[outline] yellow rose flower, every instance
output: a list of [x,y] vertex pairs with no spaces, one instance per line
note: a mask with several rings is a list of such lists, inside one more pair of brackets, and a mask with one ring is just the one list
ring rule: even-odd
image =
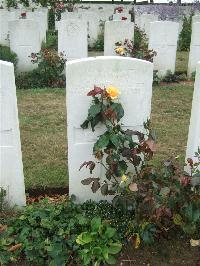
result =
[[120,46],[115,49],[116,53],[121,54],[119,55],[123,55],[125,51],[124,47]]
[[120,92],[119,89],[113,86],[110,86],[106,88],[106,91],[111,99],[115,99],[119,96]]
[[126,182],[127,178],[127,176],[126,175],[122,175],[121,180],[123,181],[121,182]]

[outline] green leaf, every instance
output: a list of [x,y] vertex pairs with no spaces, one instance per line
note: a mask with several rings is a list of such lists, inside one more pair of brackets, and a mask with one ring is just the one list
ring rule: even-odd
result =
[[191,182],[193,186],[195,186],[200,185],[200,173],[196,174],[192,177],[192,178]]
[[128,166],[124,160],[120,160],[122,161],[119,161],[118,165],[121,177],[123,175],[123,173],[124,175],[127,170]]
[[98,141],[96,142],[94,146],[94,150],[95,150],[101,149],[105,147],[109,144],[110,136],[107,132],[105,133],[99,137]]
[[108,259],[108,255],[109,255],[108,251],[108,247],[106,246],[102,246],[104,247],[100,247],[102,248],[102,252],[104,259]]
[[175,225],[181,225],[183,223],[181,215],[177,214],[176,213],[173,217],[173,221]]
[[99,114],[97,115],[93,118],[91,118],[90,123],[91,123],[91,127],[93,132],[96,131],[94,129],[97,124],[101,121],[101,115]]
[[101,191],[102,195],[105,195],[103,196],[107,195],[108,191],[108,184],[107,183],[105,184],[101,187]]
[[167,187],[163,187],[160,192],[160,194],[162,197],[166,197],[170,192],[170,189]]
[[110,255],[109,254],[107,259],[105,259],[107,264],[112,265],[116,265],[116,258],[115,260],[114,256]]
[[84,265],[89,265],[91,260],[91,258],[90,254],[84,254],[83,257]]
[[89,120],[86,119],[81,125],[82,130],[83,129],[87,129],[89,124]]
[[120,243],[113,243],[111,244],[110,245],[110,246],[108,250],[109,253],[112,254],[116,254],[120,252],[122,247],[122,244]]
[[93,239],[90,233],[86,232],[81,233],[77,238],[76,241],[77,244],[84,245],[89,243],[93,241]]
[[113,144],[113,146],[114,144],[117,149],[119,147],[121,143],[120,140],[120,136],[116,134],[115,135],[111,135],[110,138],[110,139]]
[[116,229],[109,226],[108,226],[105,232],[105,237],[110,238],[111,238],[115,235],[116,231]]
[[99,217],[94,217],[91,221],[91,225],[92,231],[97,232],[98,231],[101,224],[101,218]]
[[57,266],[56,262],[54,261],[56,260],[52,260],[51,262],[50,260],[49,266]]
[[100,266],[100,261],[95,261],[94,266]]
[[103,250],[99,247],[94,247],[93,250],[93,254],[96,255],[101,255],[102,251]]
[[117,120],[119,121],[124,115],[124,110],[121,104],[119,103],[113,103],[112,102],[111,107],[117,114]]
[[98,104],[95,104],[91,106],[90,107],[88,111],[89,118],[90,117],[94,118],[94,117],[101,112],[101,110],[102,104],[100,103],[96,103]]
[[100,186],[99,178],[95,178],[94,182],[93,183],[91,188],[93,193],[96,193],[98,189],[99,189],[101,185]]

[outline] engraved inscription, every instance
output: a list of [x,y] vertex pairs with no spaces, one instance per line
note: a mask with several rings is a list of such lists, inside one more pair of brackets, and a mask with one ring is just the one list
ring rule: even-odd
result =
[[70,22],[72,23],[70,23],[67,25],[66,26],[66,31],[68,34],[68,36],[74,36],[78,34],[76,33],[78,33],[80,29],[78,25],[74,23]]

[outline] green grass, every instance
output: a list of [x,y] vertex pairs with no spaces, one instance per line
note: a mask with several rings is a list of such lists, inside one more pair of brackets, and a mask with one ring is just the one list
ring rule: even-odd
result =
[[187,73],[187,69],[188,63],[189,53],[184,51],[179,52],[178,50],[176,57],[176,72],[183,72]]
[[[65,92],[63,89],[37,89],[33,90],[17,90],[19,112],[24,171],[26,188],[45,187],[60,187],[67,186],[67,151],[66,120]],[[156,131],[158,144],[158,150],[155,156],[155,162],[168,157],[179,155],[183,162],[184,161],[189,122],[193,89],[193,84],[189,85],[184,85],[157,87],[153,88],[152,111],[152,118],[153,126]]]
[[17,92],[18,100],[20,124],[21,137],[25,182],[26,188],[45,187],[62,187],[67,185],[67,161],[66,152],[67,148],[66,125],[65,91],[60,89],[37,89],[35,90],[21,90]]

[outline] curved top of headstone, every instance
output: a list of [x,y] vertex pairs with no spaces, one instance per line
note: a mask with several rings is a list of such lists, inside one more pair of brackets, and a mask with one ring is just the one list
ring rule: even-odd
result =
[[89,62],[96,61],[94,62],[101,61],[110,61],[110,60],[118,62],[128,62],[136,64],[147,65],[152,66],[153,68],[153,63],[150,62],[145,60],[134,58],[129,57],[111,56],[96,56],[98,57],[94,57],[79,59],[75,60],[67,62],[66,61],[66,66],[75,64],[80,63]]
[[13,66],[13,63],[6,61],[0,60],[0,65],[11,66]]
[[88,91],[92,89],[95,85],[101,87],[115,86],[121,91],[120,100],[124,105],[127,120],[133,120],[133,112],[134,114],[134,123],[137,125],[142,125],[144,121],[149,117],[151,108],[151,97],[153,73],[153,63],[144,60],[132,58],[115,56],[101,56],[99,57],[85,58],[71,61],[66,63],[66,86],[68,95],[73,95],[73,97],[69,96],[68,99],[69,104],[73,102],[74,107],[76,99],[79,113],[79,108],[83,110],[83,114],[78,115],[80,120],[78,118],[73,121],[78,125],[83,118],[82,115],[87,112],[89,97],[86,97]]
[[160,25],[167,26],[165,25],[173,27],[174,26],[179,26],[179,22],[169,21],[153,21],[155,22],[150,22],[151,26],[152,25],[162,26]]
[[[5,61],[0,60],[0,91],[1,89],[6,90],[4,89],[8,90],[13,89],[15,86],[14,70],[14,66],[13,63]],[[12,86],[9,85],[13,84],[12,85]],[[8,77],[9,75],[9,79]]]

